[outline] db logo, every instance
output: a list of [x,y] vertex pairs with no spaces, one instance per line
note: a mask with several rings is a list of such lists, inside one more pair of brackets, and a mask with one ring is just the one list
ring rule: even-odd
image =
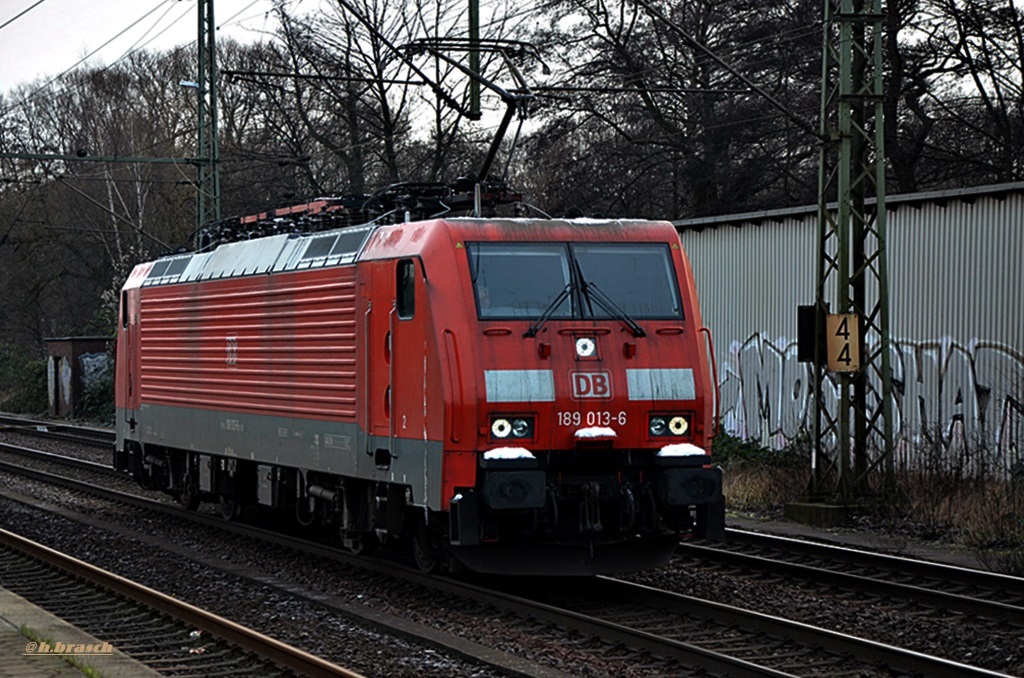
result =
[[570,372],[572,398],[577,399],[610,399],[612,394],[610,373],[606,372]]

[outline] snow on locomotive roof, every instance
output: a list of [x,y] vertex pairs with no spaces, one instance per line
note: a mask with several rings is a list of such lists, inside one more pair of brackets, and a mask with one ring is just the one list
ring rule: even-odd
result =
[[168,256],[156,261],[142,286],[150,286],[317,268],[349,263],[355,260],[367,238],[377,225],[358,226],[304,235],[284,234],[223,244],[210,252]]

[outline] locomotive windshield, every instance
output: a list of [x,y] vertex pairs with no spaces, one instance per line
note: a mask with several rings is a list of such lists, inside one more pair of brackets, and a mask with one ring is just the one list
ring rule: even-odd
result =
[[481,319],[536,319],[541,316],[552,319],[621,317],[649,319],[682,317],[682,308],[668,244],[659,243],[486,243],[467,243],[467,248],[478,313]]
[[[571,275],[565,246],[561,244],[531,243],[472,243],[467,246],[479,318],[534,318],[546,312],[571,282]],[[573,297],[565,296],[550,311],[551,318],[572,318],[575,311]]]

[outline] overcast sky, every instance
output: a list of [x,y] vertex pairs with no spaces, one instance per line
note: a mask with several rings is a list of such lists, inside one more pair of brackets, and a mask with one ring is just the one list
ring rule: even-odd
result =
[[[195,41],[197,33],[197,0],[41,0],[0,0],[0,74],[0,91],[6,92],[20,84],[53,77],[71,68],[87,55],[98,49],[87,63],[106,66],[141,45],[160,50]],[[272,0],[215,0],[215,22],[219,28],[218,36],[230,36],[243,41],[257,39],[262,31],[272,30],[275,24],[271,14]],[[298,0],[291,3],[303,12],[315,4],[315,0]]]

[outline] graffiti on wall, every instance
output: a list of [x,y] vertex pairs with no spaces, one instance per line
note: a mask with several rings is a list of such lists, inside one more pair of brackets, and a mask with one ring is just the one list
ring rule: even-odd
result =
[[[968,443],[999,451],[1008,466],[1024,455],[1024,355],[1005,345],[975,339],[965,346],[948,339],[935,341],[893,341],[890,345],[890,362],[892,371],[894,427],[897,441],[913,446],[939,439],[945,446]],[[735,341],[719,367],[722,401],[720,410],[724,430],[734,436],[755,440],[777,449],[812,429],[811,365],[797,361],[797,342],[782,338],[773,341],[757,333],[741,343]],[[825,407],[835,412],[837,399],[834,383],[825,388]]]
[[81,369],[81,380],[83,388],[86,392],[99,388],[109,387],[109,383],[112,379],[113,359],[108,353],[102,352],[98,353],[83,353],[79,358]]

